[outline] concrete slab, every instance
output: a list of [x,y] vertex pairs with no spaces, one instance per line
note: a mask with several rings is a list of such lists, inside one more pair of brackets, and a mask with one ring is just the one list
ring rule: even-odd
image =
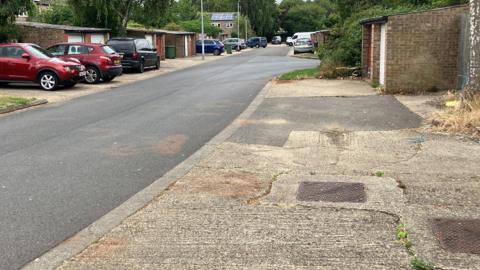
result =
[[421,118],[413,113],[391,96],[371,96],[367,97],[357,97],[341,98],[337,97],[309,98],[269,98],[260,106],[250,119],[245,122],[243,127],[228,140],[239,143],[283,146],[292,130],[302,130],[327,131],[331,130],[348,131],[360,131],[391,130],[413,128],[419,127],[421,123]]
[[369,96],[377,94],[374,88],[373,88],[363,81],[357,80],[332,80],[310,79],[303,80],[283,81],[275,81],[266,98],[291,97],[317,97],[324,96],[336,97],[359,96]]

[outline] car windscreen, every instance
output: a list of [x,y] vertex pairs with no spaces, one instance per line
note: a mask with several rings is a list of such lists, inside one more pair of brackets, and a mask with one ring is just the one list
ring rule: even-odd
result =
[[117,52],[109,46],[102,46],[102,49],[105,53],[110,54],[114,54]]
[[32,54],[34,56],[38,58],[45,58],[43,59],[51,58],[54,56],[45,50],[37,46],[33,45],[28,45],[27,48],[28,52]]
[[123,53],[128,52],[134,52],[135,50],[134,42],[129,40],[111,40],[106,44],[109,46],[115,50],[115,51]]

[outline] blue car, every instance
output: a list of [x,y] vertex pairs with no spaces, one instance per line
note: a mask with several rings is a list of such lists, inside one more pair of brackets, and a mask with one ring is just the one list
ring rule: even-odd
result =
[[[209,54],[220,55],[225,52],[224,44],[222,44],[219,40],[215,40],[209,39],[208,40],[204,40],[205,52]],[[196,53],[201,55],[202,51],[202,42],[203,41],[199,40],[196,43]]]
[[251,48],[259,48],[261,47],[266,48],[268,44],[267,41],[268,40],[264,37],[251,37],[247,42],[247,46]]

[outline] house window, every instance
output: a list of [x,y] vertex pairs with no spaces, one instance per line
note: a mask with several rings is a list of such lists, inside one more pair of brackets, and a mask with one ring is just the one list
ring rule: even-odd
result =
[[233,28],[233,23],[232,22],[228,22],[227,24],[226,22],[226,28]]
[[221,27],[221,24],[219,23],[212,23],[212,26]]

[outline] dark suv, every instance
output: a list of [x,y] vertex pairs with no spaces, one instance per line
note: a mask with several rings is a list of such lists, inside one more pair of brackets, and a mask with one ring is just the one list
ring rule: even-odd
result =
[[252,37],[254,38],[250,38],[247,42],[247,46],[251,48],[255,48],[253,47],[259,48],[261,47],[266,48],[268,44],[267,41],[268,40],[264,37]]
[[107,45],[114,49],[114,50],[124,57],[122,59],[122,64],[123,68],[128,69],[134,69],[143,74],[145,68],[151,68],[160,69],[160,58],[157,53],[157,49],[153,47],[153,46],[148,40],[140,38],[134,38],[122,37],[120,38],[113,38],[108,41]]

